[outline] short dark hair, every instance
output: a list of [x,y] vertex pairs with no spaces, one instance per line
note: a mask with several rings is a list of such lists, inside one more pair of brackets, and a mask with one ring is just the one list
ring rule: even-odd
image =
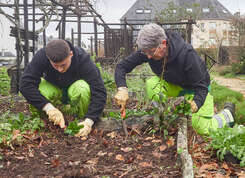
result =
[[55,63],[63,61],[67,56],[68,58],[69,52],[70,54],[70,49],[69,45],[66,41],[61,39],[56,39],[58,40],[53,40],[48,43],[45,48],[46,55],[48,59]]

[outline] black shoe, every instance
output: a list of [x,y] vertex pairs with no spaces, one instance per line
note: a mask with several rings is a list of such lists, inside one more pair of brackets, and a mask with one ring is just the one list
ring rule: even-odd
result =
[[234,119],[235,111],[235,104],[233,103],[225,103],[224,108],[224,109],[228,109],[231,113]]

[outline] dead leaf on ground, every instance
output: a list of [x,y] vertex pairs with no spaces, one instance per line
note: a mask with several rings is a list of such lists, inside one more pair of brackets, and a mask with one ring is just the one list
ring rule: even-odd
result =
[[153,154],[153,156],[159,159],[162,157],[162,154],[156,151],[155,151],[151,154]]
[[87,137],[81,137],[80,139],[83,141],[87,140],[89,138]]
[[137,154],[136,159],[141,160],[143,160],[143,155],[138,155]]
[[108,137],[112,138],[112,139],[116,137],[117,135],[115,131],[112,132],[107,134]]
[[222,166],[225,170],[229,170],[229,168],[226,162],[223,162]]
[[25,157],[23,156],[19,156],[14,158],[21,160],[25,159]]
[[174,146],[175,142],[175,139],[171,137],[172,138],[168,138],[170,139],[165,143],[169,146],[167,147],[171,147]]
[[103,156],[107,154],[107,152],[99,151],[97,155],[99,156]]
[[31,150],[29,152],[29,157],[34,157],[34,152],[35,151]]
[[7,167],[9,167],[11,163],[10,161],[7,161]]
[[160,139],[156,139],[151,141],[153,142],[151,143],[161,143],[163,141]]
[[116,160],[123,161],[124,161],[124,157],[120,154],[119,154],[117,155],[116,156]]
[[199,168],[199,172],[200,174],[206,172],[208,172],[210,170],[216,170],[218,168],[218,164],[216,163],[212,163],[208,164],[204,164]]
[[220,173],[216,173],[215,178],[228,178],[228,176],[226,176]]
[[12,140],[14,140],[19,136],[20,136],[19,132],[20,134],[20,130],[13,130],[13,134],[12,132],[13,135]]
[[[197,152],[193,153],[193,158],[204,158],[204,154],[200,152]],[[210,157],[210,156],[209,155],[209,157]]]
[[57,139],[53,139],[52,142],[54,144],[58,143],[59,141]]
[[145,138],[145,140],[153,140],[155,138],[153,137],[149,137]]
[[48,157],[45,153],[41,152],[40,153],[41,155],[45,157]]
[[125,148],[121,148],[122,151],[127,153],[128,152],[132,151],[133,149],[131,147],[127,147]]
[[60,160],[58,159],[53,159],[51,162],[51,163],[54,167],[58,167],[60,164]]
[[245,172],[243,171],[239,173],[237,173],[238,178],[245,178]]
[[90,164],[94,165],[98,163],[99,158],[93,158],[89,160],[88,159],[87,163]]
[[74,161],[70,161],[67,163],[71,166],[75,166],[79,165],[81,161],[76,161],[72,162]]
[[137,145],[136,147],[137,149],[141,149],[142,147],[142,145]]
[[107,140],[103,138],[102,143],[105,147],[108,147],[108,141]]
[[125,161],[125,164],[130,164],[134,161],[134,157],[131,157]]
[[143,146],[151,146],[151,143],[150,142],[147,142],[143,143]]
[[145,162],[141,162],[140,164],[139,162],[139,166],[144,168],[148,167],[152,167],[152,163]]
[[160,151],[162,152],[166,150],[167,148],[167,146],[165,145],[161,145],[159,148]]

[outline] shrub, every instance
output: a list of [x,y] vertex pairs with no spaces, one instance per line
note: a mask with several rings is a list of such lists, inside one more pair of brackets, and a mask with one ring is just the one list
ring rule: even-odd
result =
[[10,79],[7,73],[7,69],[4,67],[1,68],[0,66],[0,95],[5,95],[5,96],[9,94],[10,86]]

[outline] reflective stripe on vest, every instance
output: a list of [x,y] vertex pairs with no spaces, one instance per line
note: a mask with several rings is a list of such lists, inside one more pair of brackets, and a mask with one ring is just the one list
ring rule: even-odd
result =
[[217,115],[212,116],[217,120],[218,124],[218,128],[222,128],[223,126],[223,122],[222,118],[218,115]]
[[225,119],[226,119],[227,125],[231,122],[231,120],[228,114],[224,111],[220,112],[223,114]]

